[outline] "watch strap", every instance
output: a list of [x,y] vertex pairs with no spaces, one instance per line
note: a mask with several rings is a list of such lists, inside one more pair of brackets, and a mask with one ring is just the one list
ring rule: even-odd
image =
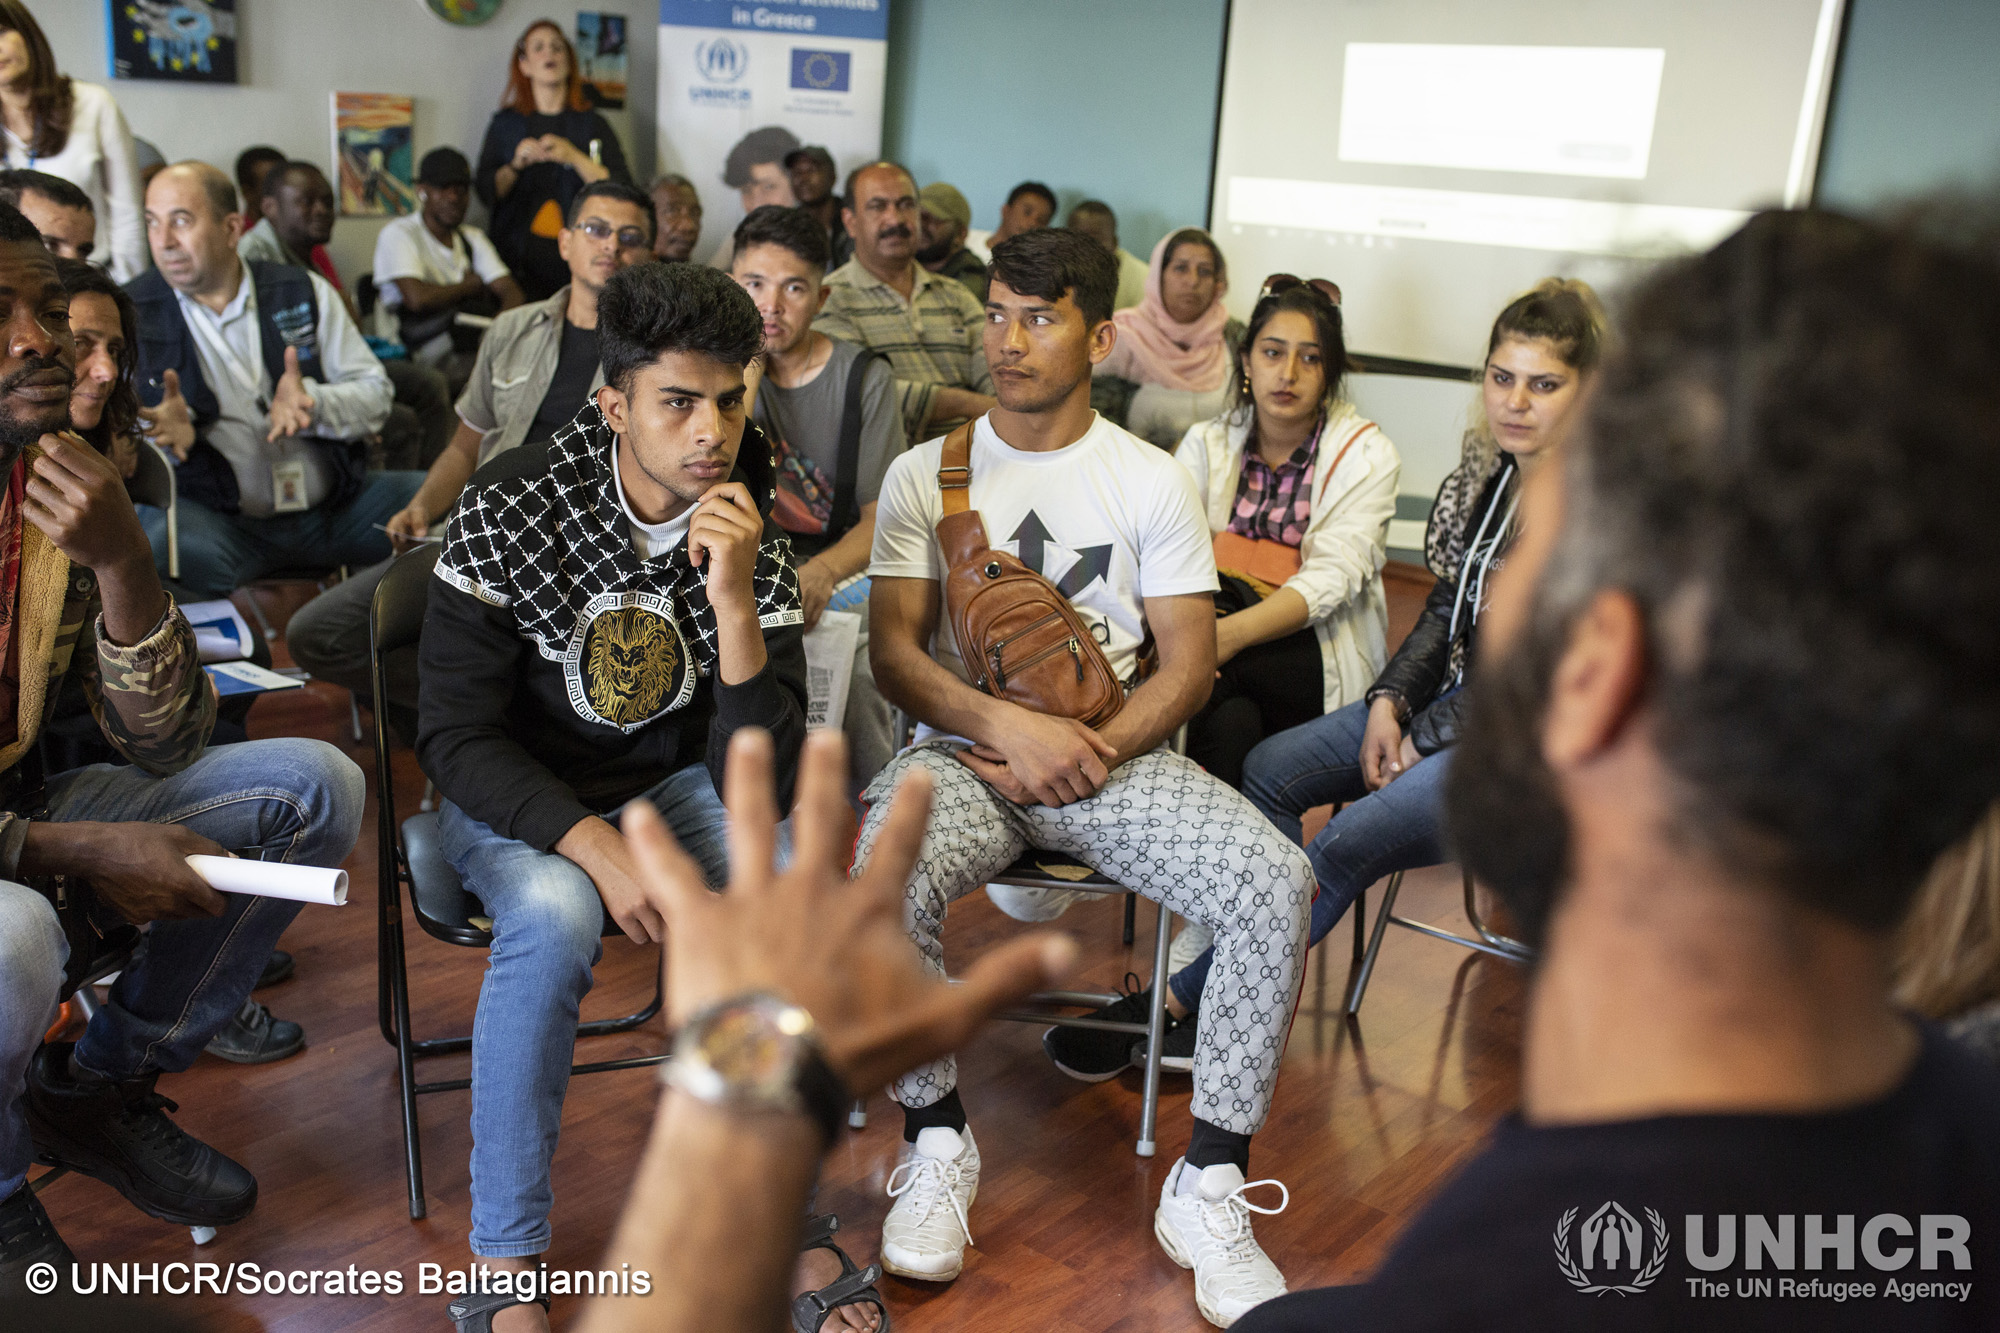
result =
[[852,1095],[844,1081],[827,1060],[818,1042],[807,1043],[794,1076],[794,1087],[806,1114],[820,1131],[824,1148],[830,1149],[837,1140],[852,1101]]

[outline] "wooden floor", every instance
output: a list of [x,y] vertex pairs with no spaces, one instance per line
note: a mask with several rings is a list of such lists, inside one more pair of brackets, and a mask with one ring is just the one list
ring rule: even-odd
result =
[[[415,1295],[420,1264],[467,1264],[467,1094],[441,1093],[421,1101],[428,1218],[407,1219],[393,1050],[377,1034],[372,798],[346,908],[306,907],[282,942],[297,956],[297,977],[259,997],[308,1029],[308,1049],[278,1065],[244,1068],[207,1057],[160,1087],[181,1104],[180,1123],[252,1168],[262,1189],[254,1216],[197,1250],[185,1230],[139,1215],[105,1186],[76,1176],[53,1183],[42,1198],[81,1260],[252,1263],[263,1269],[398,1269],[405,1279],[402,1297],[206,1296],[175,1303],[219,1330],[444,1329],[444,1297]],[[1352,937],[1345,921],[1312,957],[1272,1116],[1253,1148],[1252,1175],[1281,1178],[1292,1192],[1288,1211],[1256,1222],[1259,1238],[1295,1288],[1365,1276],[1411,1213],[1516,1100],[1522,978],[1511,966],[1404,931],[1391,932],[1358,1024],[1341,1015]],[[1145,1161],[1132,1152],[1140,1112],[1138,1073],[1092,1087],[1069,1081],[1043,1058],[1036,1026],[996,1024],[963,1052],[964,1096],[985,1163],[965,1274],[944,1287],[885,1279],[885,1293],[899,1330],[1203,1330],[1188,1277],[1160,1252],[1149,1223],[1165,1171],[1186,1142],[1188,1079],[1169,1075],[1162,1094],[1160,1156]],[[556,1161],[553,1268],[594,1268],[614,1225],[656,1098],[650,1069],[593,1075],[572,1082]],[[851,1254],[873,1258],[901,1128],[895,1108],[880,1092],[869,1100],[870,1122],[828,1158],[818,1205],[841,1216]],[[468,1031],[485,956],[412,934],[410,962],[419,1036]],[[1107,988],[1150,967],[1153,908],[1141,905],[1139,938],[1129,952],[1119,943],[1119,903],[1109,900],[1077,906],[1062,921],[1084,943],[1086,985]],[[348,740],[346,694],[320,684],[258,702],[253,735],[311,734],[340,743],[372,774],[368,751]],[[651,994],[657,952],[611,938],[585,1017],[630,1012]],[[1456,873],[1447,868],[1409,875],[1399,907],[1404,914],[1462,928]],[[948,955],[964,960],[1017,927],[976,894],[954,909],[947,928]],[[1412,571],[1391,579],[1392,642],[1408,629],[1427,582]],[[592,1059],[658,1051],[664,1035],[654,1028],[586,1044]],[[422,784],[411,754],[398,756],[399,815],[413,810]],[[465,1058],[426,1061],[424,1078],[462,1076]],[[575,1316],[576,1301],[556,1300],[557,1327]]]

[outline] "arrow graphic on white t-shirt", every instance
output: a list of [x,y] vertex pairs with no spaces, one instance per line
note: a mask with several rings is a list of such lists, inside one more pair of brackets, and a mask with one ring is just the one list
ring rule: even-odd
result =
[[1063,596],[1072,600],[1097,579],[1108,579],[1113,548],[1111,544],[1078,548],[1078,561],[1056,586]]
[[[1072,600],[1098,578],[1108,579],[1113,548],[1112,544],[1075,548],[1077,560],[1057,584],[1058,592]],[[1047,578],[1046,551],[1052,544],[1062,549],[1034,510],[1030,509],[1009,539],[1017,544],[1019,559],[1025,565]]]

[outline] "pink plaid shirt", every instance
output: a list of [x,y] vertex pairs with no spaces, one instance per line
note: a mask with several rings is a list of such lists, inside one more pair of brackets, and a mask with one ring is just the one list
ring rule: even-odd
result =
[[1252,446],[1246,447],[1237,492],[1227,531],[1247,538],[1276,541],[1295,549],[1301,546],[1310,522],[1317,445],[1324,426],[1323,418],[1309,439],[1273,470]]

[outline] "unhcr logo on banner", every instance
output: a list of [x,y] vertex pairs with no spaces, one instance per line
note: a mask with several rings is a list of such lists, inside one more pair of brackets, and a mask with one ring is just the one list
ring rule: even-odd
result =
[[692,53],[694,66],[704,83],[692,83],[687,90],[691,103],[741,105],[751,102],[752,94],[747,87],[732,86],[742,80],[749,67],[749,51],[744,43],[721,34],[694,45]]
[[744,45],[724,35],[697,44],[694,53],[697,68],[704,78],[713,83],[733,83],[739,80],[748,69],[748,52]]
[[790,88],[810,91],[847,93],[850,85],[851,54],[847,52],[794,48],[791,52]]

